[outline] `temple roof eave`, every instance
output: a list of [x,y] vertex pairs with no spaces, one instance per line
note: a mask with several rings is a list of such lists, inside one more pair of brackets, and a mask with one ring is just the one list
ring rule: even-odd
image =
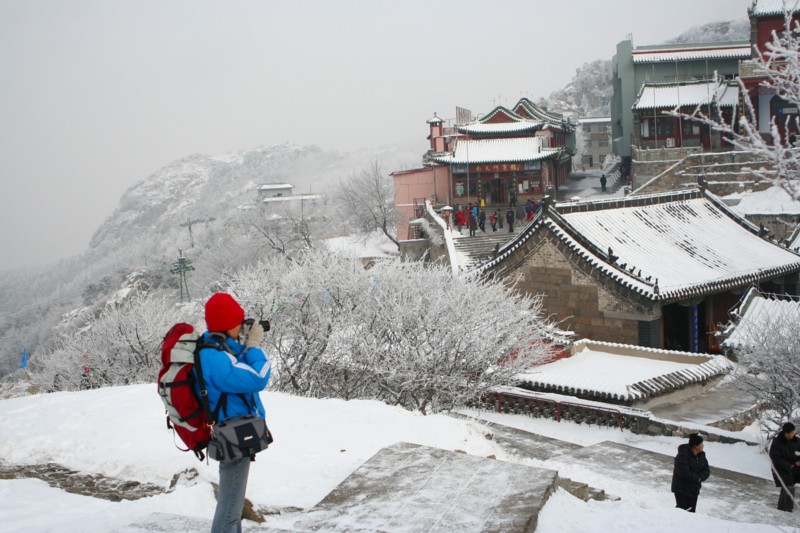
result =
[[[642,269],[633,266],[630,259],[639,260],[623,247],[614,251],[616,257],[611,257],[611,249],[600,249],[605,245],[595,241],[580,229],[586,225],[573,226],[569,218],[571,213],[601,212],[609,208],[634,206],[622,200],[605,202],[606,206],[580,204],[563,206],[565,212],[560,214],[558,205],[544,210],[515,238],[498,251],[497,257],[479,266],[477,272],[484,273],[496,269],[536,235],[546,232],[569,252],[570,256],[577,259],[604,278],[654,303],[664,304],[689,300],[706,295],[744,288],[765,279],[800,271],[800,255],[794,260],[793,255],[771,256],[772,265],[765,259],[763,265],[755,266],[742,264],[740,269],[724,274],[717,278],[710,278],[697,272],[686,272],[679,282],[662,279],[662,286],[666,280],[671,287],[658,288],[659,276],[664,275],[651,265],[641,264]],[[696,202],[704,200],[724,212],[740,225],[744,234],[753,233],[751,225],[743,224],[728,210],[722,208],[712,195],[696,191],[656,195],[651,198],[643,198],[643,205],[655,205],[666,202]],[[691,212],[697,209],[696,204],[683,208]],[[638,224],[637,217],[631,217],[628,222]],[[624,264],[616,254],[626,255]],[[641,272],[650,268],[651,272]],[[597,225],[593,219],[590,224]],[[599,218],[598,222],[607,222]],[[757,246],[769,246],[765,243]]]

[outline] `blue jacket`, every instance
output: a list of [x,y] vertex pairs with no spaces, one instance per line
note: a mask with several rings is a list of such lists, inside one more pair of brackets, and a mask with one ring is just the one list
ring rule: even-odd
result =
[[[271,374],[271,363],[262,349],[255,347],[247,349],[233,339],[226,337],[227,351],[222,344],[222,340],[207,333],[203,333],[200,342],[210,344],[218,347],[209,346],[201,348],[199,354],[203,376],[208,393],[209,408],[213,413],[223,393],[227,393],[226,404],[220,408],[218,423],[230,418],[253,414],[265,419],[265,412],[258,393],[267,387]],[[195,380],[195,388],[199,395],[199,380]],[[194,369],[196,378],[197,365]]]

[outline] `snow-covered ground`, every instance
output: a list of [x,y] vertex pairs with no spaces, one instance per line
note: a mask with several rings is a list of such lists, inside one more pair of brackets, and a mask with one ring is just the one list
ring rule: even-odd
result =
[[326,242],[331,250],[337,251],[350,257],[364,258],[393,257],[399,255],[396,245],[389,240],[385,235],[374,233],[365,237],[362,235],[352,235],[327,239]]
[[[133,501],[113,502],[67,493],[34,479],[0,480],[0,531],[52,532],[106,531],[123,526],[157,512],[182,514],[210,520],[215,504],[210,481],[217,481],[216,463],[205,464],[173,447],[172,433],[165,428],[162,405],[152,384],[67,393],[63,392],[0,401],[0,459],[9,464],[57,463],[73,470],[156,484],[166,488],[175,474],[193,466],[200,471],[198,480],[180,484],[173,492]],[[380,448],[401,441],[454,450],[482,457],[495,454],[499,460],[512,460],[495,441],[485,439],[485,427],[476,422],[441,415],[425,416],[370,401],[315,400],[268,392],[262,394],[275,442],[252,466],[247,497],[259,506],[277,508],[313,506]],[[566,474],[624,498],[617,502],[583,502],[560,490],[550,499],[539,519],[538,532],[589,531],[614,531],[625,525],[648,532],[687,529],[707,531],[776,531],[782,528],[721,520],[703,514],[703,507],[714,504],[701,498],[700,510],[695,516],[675,509],[669,487],[653,486],[651,490],[627,490],[623,479],[608,487],[608,478],[599,479],[586,469]],[[520,416],[483,413],[492,420],[582,445],[610,440],[671,455],[684,439],[640,436],[612,429],[593,428]],[[765,478],[769,473],[768,461],[759,447],[710,443],[705,447],[711,463]]]

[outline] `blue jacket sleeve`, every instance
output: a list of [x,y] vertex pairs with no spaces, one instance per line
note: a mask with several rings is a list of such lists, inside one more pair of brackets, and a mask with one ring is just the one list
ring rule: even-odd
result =
[[209,381],[221,392],[239,394],[260,392],[267,386],[271,373],[271,365],[263,351],[258,348],[250,348],[244,354],[237,357],[230,353],[212,348],[206,348],[202,351],[215,352],[207,357],[203,357],[204,373]]

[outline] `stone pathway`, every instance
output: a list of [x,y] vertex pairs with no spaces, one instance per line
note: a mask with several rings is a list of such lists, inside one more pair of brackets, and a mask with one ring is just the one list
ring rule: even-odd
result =
[[7,465],[0,462],[0,479],[12,479],[35,478],[46,482],[52,487],[59,488],[68,492],[118,502],[124,500],[134,500],[163,493],[164,489],[159,486],[106,477],[99,474],[92,474],[80,473],[66,468],[60,465],[52,463],[33,465]]

